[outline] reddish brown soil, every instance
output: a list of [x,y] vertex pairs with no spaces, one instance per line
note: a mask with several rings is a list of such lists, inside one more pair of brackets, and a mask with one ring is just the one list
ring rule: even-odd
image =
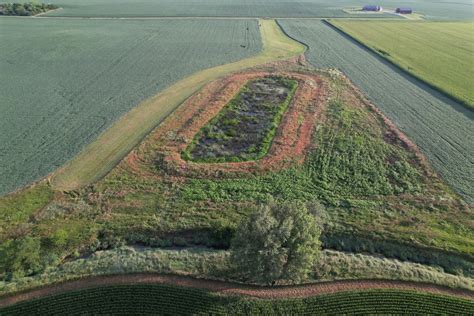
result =
[[[174,177],[219,177],[232,176],[278,170],[304,161],[305,154],[311,143],[311,138],[314,126],[318,118],[325,109],[328,95],[327,79],[317,74],[306,74],[293,71],[277,70],[255,70],[234,74],[209,84],[200,91],[191,97],[182,105],[155,130],[142,145],[127,156],[126,161],[126,168],[141,176],[158,176],[157,172],[150,167],[156,163],[163,175]],[[295,95],[277,131],[271,147],[266,156],[259,160],[243,162],[209,163],[198,163],[182,160],[181,154],[193,139],[194,135],[226,105],[238,92],[247,81],[270,75],[275,75],[294,79],[299,82]]]
[[10,305],[19,302],[75,290],[122,284],[163,284],[196,288],[220,294],[231,295],[242,295],[265,299],[296,298],[300,298],[338,292],[377,289],[388,289],[411,290],[428,293],[454,296],[467,299],[474,299],[474,293],[470,291],[455,289],[424,283],[383,280],[348,280],[293,286],[278,286],[272,287],[254,286],[228,282],[199,279],[184,276],[151,274],[143,273],[139,274],[132,274],[90,277],[35,289],[0,299],[0,307]]
[[[336,93],[329,88],[330,82],[327,73],[323,74],[307,67],[303,57],[291,60],[272,63],[227,76],[209,84],[187,100],[157,128],[153,131],[141,145],[130,153],[112,174],[124,169],[140,177],[153,178],[166,177],[173,181],[183,181],[186,177],[213,178],[238,177],[283,169],[303,162],[307,151],[312,147],[311,138],[316,124],[323,123],[325,119],[325,110],[328,100]],[[183,160],[180,155],[193,139],[195,134],[227,104],[247,81],[270,74],[289,77],[299,81],[298,89],[278,129],[271,147],[266,156],[257,161],[216,163],[196,163]],[[420,151],[379,109],[369,102],[359,90],[345,77],[341,75],[341,79],[349,86],[343,96],[349,105],[369,108],[373,115],[374,120],[383,126],[385,141],[400,146],[413,153],[415,158],[412,163],[418,166],[429,179],[439,180]]]

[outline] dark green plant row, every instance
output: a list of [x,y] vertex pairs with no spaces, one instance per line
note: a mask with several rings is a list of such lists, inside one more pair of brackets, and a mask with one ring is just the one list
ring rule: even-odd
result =
[[117,285],[74,291],[19,303],[0,310],[0,315],[41,315],[64,314],[72,315],[97,314],[130,315],[169,314],[167,315],[216,314],[287,314],[344,314],[348,315],[365,314],[447,314],[466,315],[474,313],[474,302],[469,300],[447,296],[400,290],[371,290],[335,293],[300,299],[265,300],[216,295],[202,290],[162,285],[145,285]]

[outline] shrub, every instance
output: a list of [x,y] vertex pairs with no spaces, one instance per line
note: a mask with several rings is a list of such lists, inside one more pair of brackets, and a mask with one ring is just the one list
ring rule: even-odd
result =
[[11,279],[13,277],[20,277],[30,275],[40,271],[42,267],[40,254],[41,250],[41,240],[38,238],[26,237],[21,239],[9,240],[0,246],[0,275],[3,274],[7,279]]
[[297,202],[286,202],[279,204],[271,199],[267,205],[263,205],[243,222],[238,229],[235,237],[232,242],[231,251],[231,260],[235,265],[239,274],[247,281],[268,284],[275,284],[279,279],[291,283],[298,283],[307,278],[320,248],[320,230],[314,218],[303,203]]

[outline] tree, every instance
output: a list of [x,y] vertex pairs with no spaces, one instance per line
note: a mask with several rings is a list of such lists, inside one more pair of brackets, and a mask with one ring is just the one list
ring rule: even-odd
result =
[[309,213],[307,206],[301,202],[286,203],[278,203],[272,200],[268,204],[260,206],[258,210],[241,223],[231,244],[231,259],[244,279],[248,281],[272,285],[279,280],[284,280],[291,283],[299,283],[307,277],[320,250],[320,230],[313,215]]
[[9,276],[20,277],[33,274],[37,272],[41,269],[41,258],[40,254],[41,248],[41,244],[40,239],[31,237],[25,237],[20,239],[10,240],[1,245],[0,246],[0,274],[11,275]]

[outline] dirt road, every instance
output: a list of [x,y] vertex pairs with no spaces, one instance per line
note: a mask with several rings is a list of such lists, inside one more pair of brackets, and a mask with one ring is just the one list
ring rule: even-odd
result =
[[474,300],[474,292],[454,289],[423,283],[383,280],[352,280],[328,282],[295,286],[261,287],[228,282],[199,279],[183,276],[152,274],[141,274],[116,275],[91,277],[48,286],[9,296],[0,299],[0,307],[35,298],[39,298],[64,292],[103,286],[123,284],[163,284],[196,288],[226,295],[242,295],[265,299],[294,298],[307,297],[330,293],[374,289],[389,289],[412,290],[429,293],[454,296],[462,298]]

